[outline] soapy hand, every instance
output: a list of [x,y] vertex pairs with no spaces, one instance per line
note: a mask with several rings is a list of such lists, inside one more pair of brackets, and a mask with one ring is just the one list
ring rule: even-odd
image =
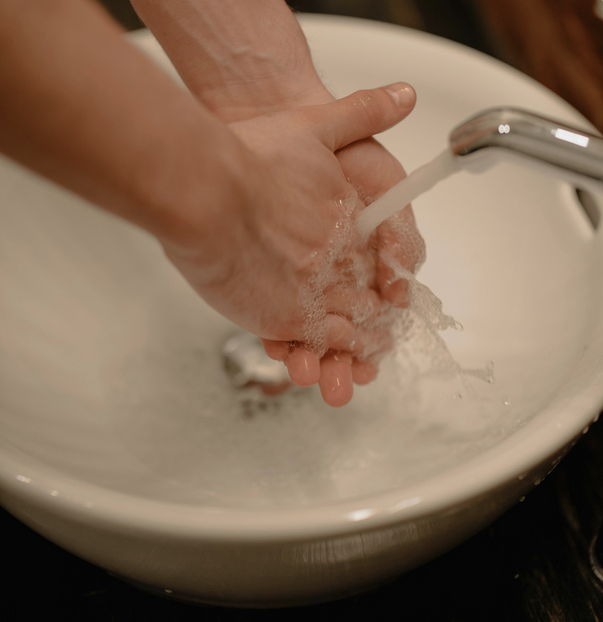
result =
[[[407,280],[398,279],[383,257],[389,254],[403,267],[412,272],[418,270],[424,260],[425,252],[424,242],[416,227],[412,209],[410,205],[377,228],[369,242],[375,253],[375,272],[374,291],[378,299],[383,299],[398,307],[405,308],[408,304]],[[356,142],[338,151],[336,155],[344,174],[359,194],[359,209],[363,209],[407,175],[398,161],[373,138],[367,138]],[[323,396],[328,403],[328,397],[334,390],[343,393],[341,381],[351,375],[355,384],[366,384],[372,381],[377,374],[379,356],[362,357],[345,355],[340,351],[327,353],[320,361],[320,385]],[[285,343],[277,343],[263,340],[264,349],[271,358],[286,361],[292,380],[303,387],[312,380],[309,370],[315,370],[318,365],[315,355],[302,348],[292,349]],[[345,398],[341,397],[342,401],[349,401],[353,394],[350,386]],[[409,113],[414,103],[414,91],[412,96]]]
[[[167,4],[152,0],[133,0],[133,5],[160,42],[191,92],[224,122],[237,122],[295,107],[328,103],[334,100],[315,70],[305,37],[291,10],[282,0],[249,1],[242,4],[236,0],[227,0],[217,3],[207,0],[174,0]],[[336,393],[338,403],[346,403],[352,396],[351,376],[356,384],[369,383],[377,373],[377,357],[359,358],[346,347],[327,352],[321,359],[301,344],[262,339],[268,356],[286,362],[292,380],[303,387],[313,384],[318,377],[325,401],[332,403]],[[373,295],[379,300],[386,300],[400,307],[407,306],[407,281],[396,278],[388,264],[379,258],[389,255],[410,271],[416,271],[424,259],[424,243],[416,228],[411,207],[407,207],[378,228],[370,242],[376,257]],[[345,176],[359,196],[358,209],[363,208],[406,176],[401,164],[373,138],[364,138],[338,150],[336,155]],[[398,92],[401,107],[410,112],[414,106],[415,92],[407,86]]]
[[[266,352],[272,359],[285,361],[292,381],[301,386],[311,386],[318,378],[323,397],[327,403],[346,404],[351,398],[354,390],[349,377],[357,384],[367,384],[377,376],[380,355],[362,356],[362,351],[350,352],[349,348],[343,347],[329,351],[320,358],[302,345],[293,348],[290,343],[261,339]],[[408,284],[406,280],[397,278],[389,264],[383,258],[390,255],[403,267],[412,272],[416,272],[424,261],[425,253],[425,243],[417,229],[412,209],[409,205],[378,227],[369,243],[374,250],[375,274],[373,289],[377,301],[382,299],[400,308],[408,306]],[[336,152],[337,159],[346,178],[358,193],[357,209],[364,209],[407,175],[402,166],[373,136],[352,143]],[[330,102],[335,100],[321,84],[304,91],[304,100]],[[405,100],[401,105],[409,114],[413,109],[416,97],[413,89],[405,84],[399,91],[399,98]],[[236,105],[231,100],[228,114],[231,119],[237,116]],[[248,99],[240,112],[242,116],[250,115],[250,103]],[[255,113],[262,113],[258,107]]]
[[[229,129],[216,115],[185,93],[124,40],[122,32],[95,3],[34,1],[24,9],[21,2],[0,3],[1,29],[12,36],[1,37],[0,79],[0,151],[90,201],[158,237],[170,257],[199,292],[221,312],[264,339],[270,355],[286,359],[292,378],[301,385],[319,381],[327,403],[340,406],[352,397],[352,379],[365,383],[374,373],[370,361],[358,362],[365,356],[387,346],[387,334],[360,329],[388,298],[404,304],[403,290],[396,292],[379,260],[378,248],[352,242],[338,254],[333,279],[323,284],[312,281],[334,237],[334,230],[351,209],[362,209],[364,195],[377,194],[383,180],[403,174],[394,159],[383,160],[371,139],[362,141],[402,120],[411,110],[415,95],[407,85],[358,93],[333,103],[314,72],[303,34],[282,0],[172,0],[136,0],[149,9],[149,20],[170,55],[181,53],[193,74],[208,77],[209,86],[202,78],[198,86],[219,107],[225,96],[233,103],[223,109],[228,122],[235,122],[241,101],[246,100],[246,113]],[[308,292],[321,302],[318,332],[321,339],[308,338],[307,311]],[[363,281],[349,281],[350,266],[362,266]],[[190,54],[191,43],[200,45],[200,55]],[[264,101],[253,99],[260,90]],[[261,117],[266,106],[272,114]]]
[[[293,380],[306,387],[319,381],[326,402],[336,407],[348,402],[352,393],[352,357],[361,357],[368,341],[374,350],[388,347],[389,334],[366,333],[355,326],[351,318],[361,312],[378,314],[381,300],[378,290],[385,275],[377,266],[375,253],[370,246],[353,239],[338,259],[341,264],[361,266],[368,277],[362,288],[350,283],[343,270],[339,280],[317,294],[324,297],[324,341],[319,351],[307,349],[307,319],[304,304],[307,299],[309,282],[328,252],[338,227],[349,215],[349,211],[362,209],[364,205],[356,189],[347,179],[335,154],[349,145],[388,128],[403,119],[412,109],[413,100],[397,98],[396,94],[409,88],[403,82],[384,89],[357,92],[346,98],[326,104],[295,108],[230,124],[230,128],[245,144],[241,164],[250,183],[246,196],[215,221],[212,228],[216,233],[210,246],[165,247],[169,257],[200,295],[216,309],[244,328],[262,337],[269,356],[286,359]],[[370,363],[356,364],[355,381],[368,381],[373,372]],[[361,165],[350,152],[347,156],[350,168]]]
[[[272,358],[286,363],[292,381],[301,386],[311,386],[318,379],[323,397],[327,403],[341,405],[347,403],[353,395],[353,387],[350,378],[357,384],[368,384],[377,374],[379,356],[363,356],[361,351],[352,352],[343,344],[319,357],[317,353],[300,344],[262,339],[266,353]],[[412,209],[410,205],[379,226],[369,242],[375,251],[375,277],[373,293],[378,303],[380,298],[404,309],[408,303],[407,281],[397,278],[387,262],[380,258],[388,255],[409,271],[416,272],[424,261],[425,244],[416,226]],[[403,166],[372,136],[354,142],[338,150],[335,155],[346,178],[358,194],[357,210],[366,207],[406,176]],[[266,91],[271,92],[270,83],[255,84],[258,100],[254,101],[252,93],[238,100],[224,89],[212,89],[212,99],[204,101],[224,120],[249,119],[268,111],[289,109],[297,101],[301,103],[328,103],[335,100],[317,77],[313,69],[302,77],[298,77],[297,92],[292,86],[279,92],[272,88],[273,99],[266,99]],[[401,107],[409,114],[414,107],[416,96],[411,86],[405,85],[397,92]],[[296,93],[297,100],[292,95],[282,102],[276,99],[286,93]]]

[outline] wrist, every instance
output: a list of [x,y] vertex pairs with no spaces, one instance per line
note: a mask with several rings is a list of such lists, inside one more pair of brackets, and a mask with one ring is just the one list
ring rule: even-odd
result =
[[190,91],[225,122],[236,121],[297,106],[325,103],[333,99],[316,73],[305,37],[291,10],[283,0],[249,0],[243,3],[238,0],[222,0],[218,3],[208,0],[174,0],[168,3],[157,0],[133,0],[133,5],[169,56]]
[[217,121],[209,126],[193,117],[188,123],[181,120],[178,131],[171,130],[164,133],[164,142],[140,163],[132,189],[136,213],[147,216],[147,223],[138,223],[155,236],[170,255],[193,256],[198,264],[209,264],[224,253],[224,249],[216,248],[216,240],[224,238],[216,233],[231,226],[241,205],[245,203],[249,192],[246,173],[250,155],[242,143],[228,128]]

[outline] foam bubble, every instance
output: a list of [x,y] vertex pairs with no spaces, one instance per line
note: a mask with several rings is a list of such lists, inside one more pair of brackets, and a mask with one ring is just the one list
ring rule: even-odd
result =
[[[327,305],[329,292],[345,293],[350,313],[348,318],[362,339],[361,344],[351,343],[350,347],[356,347],[359,360],[370,358],[377,361],[385,355],[384,344],[391,341],[394,362],[399,372],[400,381],[413,382],[423,375],[471,376],[490,383],[494,382],[493,364],[487,364],[483,369],[463,369],[453,357],[439,333],[448,329],[462,330],[462,325],[444,312],[441,300],[426,286],[418,281],[414,273],[403,267],[393,253],[377,247],[376,237],[372,241],[372,260],[361,259],[367,254],[358,252],[363,240],[355,228],[355,202],[350,200],[345,207],[343,219],[337,224],[329,249],[319,263],[304,292],[303,305],[305,316],[305,343],[321,356],[327,350]],[[374,279],[375,261],[381,261],[392,270],[394,275],[390,283],[402,278],[408,282],[408,308],[398,308],[384,300],[378,312],[366,294]],[[410,262],[417,271],[424,261],[424,245],[420,242],[413,218],[407,215],[388,223],[398,240],[393,249],[397,256],[415,252]]]

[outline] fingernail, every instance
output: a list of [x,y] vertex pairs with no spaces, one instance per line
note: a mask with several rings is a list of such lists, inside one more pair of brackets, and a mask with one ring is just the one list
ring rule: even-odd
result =
[[386,87],[384,88],[391,96],[395,102],[399,107],[407,107],[413,104],[416,96],[414,89],[408,84],[403,82],[399,82]]

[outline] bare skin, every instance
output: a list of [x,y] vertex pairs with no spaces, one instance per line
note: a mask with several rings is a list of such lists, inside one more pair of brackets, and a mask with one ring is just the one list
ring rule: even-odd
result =
[[[303,105],[328,103],[335,101],[316,73],[305,37],[294,16],[283,0],[252,0],[242,3],[237,0],[177,0],[167,3],[156,0],[134,0],[133,5],[167,52],[191,92],[226,122],[235,122]],[[302,386],[310,386],[319,381],[323,396],[328,403],[340,405],[349,402],[354,391],[350,376],[355,384],[367,384],[377,375],[377,360],[360,358],[353,352],[344,357],[345,339],[340,350],[332,350],[321,360],[301,343],[294,347],[291,343],[263,339],[264,348],[271,358],[285,361],[293,381]],[[355,142],[337,151],[336,155],[344,174],[358,192],[362,208],[406,176],[402,166],[374,138],[370,137]],[[407,206],[400,214],[378,228],[373,243],[380,252],[392,255],[406,268],[413,271],[419,267],[424,257],[424,243],[415,226],[411,207]],[[375,300],[383,299],[403,308],[407,303],[407,282],[394,279],[393,271],[377,258],[374,287]],[[397,94],[408,114],[414,106],[416,97],[411,87],[407,85]],[[412,234],[402,241],[398,233],[401,228]]]
[[[363,205],[340,160],[347,147],[399,123],[412,109],[396,95],[408,91],[406,84],[360,92],[341,100],[287,109],[225,125],[211,110],[172,83],[124,40],[121,30],[91,2],[30,0],[25,10],[20,0],[7,0],[0,5],[0,151],[102,207],[146,229],[158,238],[167,254],[193,286],[215,309],[271,344],[302,343],[304,336],[299,301],[315,252],[324,252],[341,212],[341,198]],[[350,393],[353,353],[344,356],[348,377],[340,374],[334,352],[341,350],[343,324],[353,334],[349,310],[335,294],[329,297],[333,325],[328,334],[330,350],[323,361],[325,383],[345,385],[341,392],[322,392],[328,404],[341,405]],[[301,350],[288,363],[290,370],[305,367],[305,378],[311,380],[319,362]],[[359,247],[352,250],[368,263],[375,263],[372,249]],[[375,296],[378,289],[367,287],[366,297]],[[374,282],[381,278],[376,265]]]

